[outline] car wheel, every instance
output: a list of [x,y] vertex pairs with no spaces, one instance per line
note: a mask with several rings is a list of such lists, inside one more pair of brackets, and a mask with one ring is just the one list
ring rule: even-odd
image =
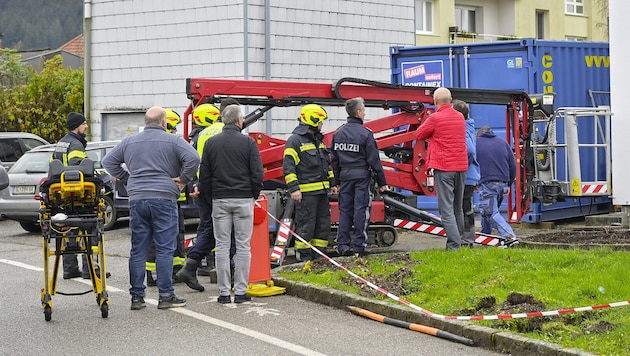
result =
[[41,231],[41,227],[38,221],[30,221],[28,222],[19,222],[20,226],[25,230],[29,232],[36,233],[42,232]]
[[104,196],[103,198],[105,206],[104,217],[104,230],[111,230],[114,226],[117,220],[117,212],[112,199],[110,196]]

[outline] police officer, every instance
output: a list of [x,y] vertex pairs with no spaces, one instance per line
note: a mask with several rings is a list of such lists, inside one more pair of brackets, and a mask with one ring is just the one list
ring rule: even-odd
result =
[[[316,104],[307,104],[300,110],[299,123],[286,142],[283,161],[283,170],[288,191],[295,202],[295,227],[296,233],[318,249],[326,249],[328,245],[328,238],[330,234],[330,206],[327,194],[330,188],[334,177],[330,165],[329,153],[323,141],[321,130],[324,121],[327,117],[326,111],[320,106]],[[299,261],[306,261],[318,256],[303,241],[295,240],[296,256]],[[332,187],[332,193],[336,195],[336,187]]]
[[[85,118],[81,113],[71,112],[67,115],[66,122],[68,132],[56,145],[51,160],[56,159],[61,161],[64,166],[68,166],[79,165],[83,159],[87,158],[87,154],[85,149],[87,144],[86,138],[88,126]],[[90,278],[89,272],[85,255],[82,256],[82,261],[83,271],[79,270],[78,261],[76,254],[64,254],[62,259],[63,261],[63,278],[68,279],[77,277]],[[69,248],[74,248],[76,243],[72,238],[68,245]]]
[[363,98],[357,97],[346,101],[345,106],[348,116],[347,123],[338,128],[332,138],[332,163],[335,181],[339,188],[339,196],[338,201],[340,214],[337,238],[337,252],[341,255],[349,255],[353,253],[358,257],[366,255],[367,238],[371,201],[370,188],[372,175],[374,175],[380,192],[384,192],[386,188],[386,181],[377,145],[372,132],[363,126],[365,115],[365,107]]

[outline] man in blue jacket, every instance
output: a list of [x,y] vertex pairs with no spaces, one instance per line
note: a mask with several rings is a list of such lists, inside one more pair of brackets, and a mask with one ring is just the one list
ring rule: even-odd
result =
[[[109,173],[120,180],[127,181],[127,190],[129,194],[131,238],[131,247],[129,263],[130,293],[132,297],[131,310],[138,310],[145,307],[145,265],[150,241],[154,240],[156,251],[156,261],[157,285],[159,292],[158,310],[186,306],[186,300],[177,297],[174,292],[172,276],[173,266],[173,254],[177,246],[178,226],[178,210],[177,201],[183,188],[196,177],[200,159],[195,149],[181,137],[166,132],[166,110],[160,107],[152,107],[146,112],[144,131],[124,139],[111,150],[102,160],[102,164]],[[121,166],[125,162],[126,170]]]
[[495,135],[490,127],[485,126],[478,130],[476,147],[477,151],[477,158],[480,168],[479,193],[479,207],[482,217],[482,233],[490,234],[493,228],[497,229],[502,237],[508,239],[512,239],[516,238],[514,231],[501,214],[499,209],[503,200],[503,196],[507,194],[516,176],[516,163],[513,151],[507,142],[503,139]]

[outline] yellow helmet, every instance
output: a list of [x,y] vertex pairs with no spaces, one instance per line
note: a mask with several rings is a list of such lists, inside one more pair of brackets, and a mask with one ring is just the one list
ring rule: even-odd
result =
[[219,119],[220,112],[218,108],[211,104],[202,104],[196,107],[193,112],[193,117],[194,123],[200,126],[209,126],[215,122]]
[[300,114],[300,121],[310,126],[314,127],[318,127],[318,124],[327,118],[327,113],[320,105],[314,104],[307,104],[301,109]]
[[181,119],[179,115],[174,111],[170,109],[166,109],[166,123],[167,125],[166,132],[170,133],[174,133],[176,130],[177,125],[181,122]]

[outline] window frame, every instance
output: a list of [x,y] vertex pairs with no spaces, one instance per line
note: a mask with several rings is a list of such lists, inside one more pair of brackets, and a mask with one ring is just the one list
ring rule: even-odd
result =
[[[455,22],[461,32],[474,33],[480,33],[480,20],[482,9],[481,7],[470,6],[462,5],[455,5]],[[471,13],[473,14],[473,23],[474,27],[472,30],[470,27]],[[458,23],[458,11],[461,11],[461,23]],[[466,28],[464,25],[464,20],[466,23]]]
[[[414,22],[415,30],[416,34],[430,34],[434,33],[434,0],[415,0],[414,5]],[[420,22],[418,17],[419,14],[423,17]],[[418,7],[421,7],[421,11],[420,13]]]
[[565,14],[583,16],[584,14],[584,6],[585,8],[584,0],[565,0]]

